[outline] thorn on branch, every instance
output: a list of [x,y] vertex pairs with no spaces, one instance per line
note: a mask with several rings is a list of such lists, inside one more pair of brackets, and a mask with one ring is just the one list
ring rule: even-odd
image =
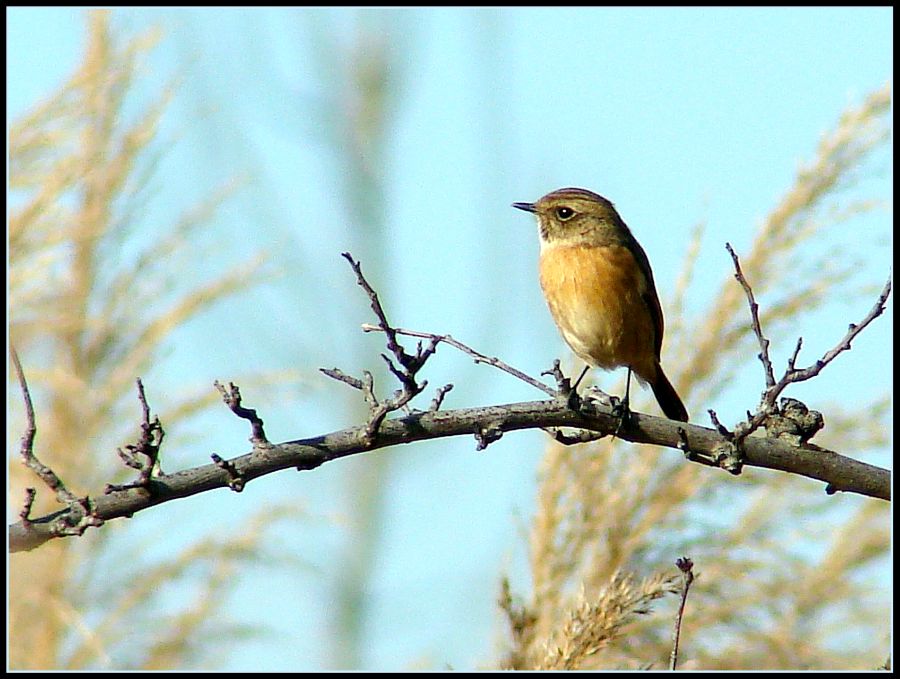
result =
[[224,470],[228,476],[228,487],[232,490],[239,493],[244,489],[246,481],[244,477],[239,473],[233,462],[224,459],[214,452],[211,457],[216,466]]
[[429,412],[435,412],[439,410],[443,402],[445,396],[449,391],[453,389],[453,384],[450,383],[438,388],[434,397],[429,407]]
[[485,449],[492,443],[500,439],[503,436],[502,423],[498,422],[493,422],[480,426],[476,427],[474,435],[477,442],[476,451],[480,451]]
[[711,421],[720,435],[721,435],[728,440],[734,439],[734,434],[723,425],[718,418],[716,412],[712,409],[708,409],[708,413]]
[[265,445],[269,443],[264,432],[262,419],[258,417],[256,410],[246,408],[241,405],[242,398],[238,386],[230,382],[227,389],[219,382],[215,380],[214,385],[222,396],[225,403],[238,417],[248,420],[251,424],[252,433],[250,439],[254,447]]
[[22,509],[19,514],[21,520],[26,529],[31,523],[30,514],[36,494],[36,490],[33,488],[25,488],[25,498]]

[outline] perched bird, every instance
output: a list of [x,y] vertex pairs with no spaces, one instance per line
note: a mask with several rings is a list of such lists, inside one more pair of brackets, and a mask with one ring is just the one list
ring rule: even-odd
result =
[[[533,213],[537,217],[540,240],[540,284],[552,316],[562,336],[573,352],[590,366],[608,369],[626,366],[641,382],[649,384],[663,412],[670,419],[688,421],[688,414],[680,398],[663,371],[660,360],[664,329],[664,321],[648,257],[610,201],[588,190],[577,188],[563,188],[547,194],[534,203],[514,203],[513,207]],[[624,402],[627,408],[628,390]]]

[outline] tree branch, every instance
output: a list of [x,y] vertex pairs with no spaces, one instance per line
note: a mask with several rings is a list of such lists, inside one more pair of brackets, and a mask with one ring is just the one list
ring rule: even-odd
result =
[[[68,507],[38,519],[29,517],[34,492],[27,493],[20,521],[8,527],[11,552],[33,549],[53,538],[82,533],[87,526],[96,526],[111,519],[130,516],[155,505],[218,488],[241,491],[250,480],[284,469],[311,470],[330,460],[406,443],[461,435],[474,436],[479,451],[509,431],[542,428],[566,445],[613,435],[631,442],[667,447],[681,451],[688,460],[738,473],[741,466],[760,467],[804,476],[827,483],[826,492],[845,491],[890,501],[891,472],[788,437],[749,437],[744,429],[754,423],[754,416],[732,433],[709,411],[716,428],[708,428],[635,413],[624,423],[616,410],[599,398],[577,396],[556,361],[548,373],[558,382],[555,390],[494,358],[487,357],[446,335],[433,335],[391,327],[374,290],[363,277],[359,263],[345,253],[380,323],[363,329],[384,331],[393,360],[383,353],[391,373],[399,380],[401,388],[390,398],[379,400],[374,391],[372,374],[365,370],[361,380],[336,369],[322,369],[323,373],[362,392],[371,412],[367,423],[319,436],[280,443],[267,442],[262,423],[255,410],[243,407],[238,387],[216,384],[226,404],[238,416],[251,421],[253,449],[249,453],[227,460],[214,453],[213,463],[165,475],[155,463],[163,433],[158,418],[152,421],[140,380],[138,385],[143,414],[143,436],[137,446],[128,447],[147,456],[138,483],[107,487],[104,496],[78,499],[63,489],[61,500]],[[549,400],[440,411],[444,396],[452,385],[441,386],[427,411],[411,410],[409,403],[428,383],[416,381],[416,375],[442,341],[525,381],[553,397]],[[840,343],[809,369],[795,369],[800,341],[790,359],[787,373],[778,383],[769,378],[772,363],[767,365],[767,385],[762,404],[772,403],[788,383],[813,377],[834,358],[882,311],[890,289],[889,281],[874,308],[859,325],[852,325]],[[28,424],[22,447],[24,461],[59,495],[62,481],[34,459],[32,449],[35,432],[34,416],[21,368],[13,355],[26,400]],[[813,427],[819,414],[797,402],[783,399],[780,428]],[[420,342],[414,355],[406,352],[396,338],[404,334],[431,340],[427,349]],[[766,344],[754,310],[754,327],[761,342],[761,359],[768,359]],[[574,436],[559,431],[560,426],[582,430]],[[404,415],[389,420],[388,414],[402,410]],[[752,301],[752,291],[745,280],[741,282]],[[733,456],[739,442],[741,458]]]
[[[352,455],[397,445],[453,436],[473,436],[476,432],[494,429],[504,432],[549,427],[570,427],[613,434],[620,422],[609,407],[594,406],[591,401],[580,411],[572,410],[565,401],[548,400],[443,411],[420,412],[382,421],[375,441],[365,444],[366,425],[351,427],[320,436],[274,444],[229,460],[230,471],[214,463],[150,479],[147,487],[118,491],[93,499],[93,515],[102,520],[130,516],[149,507],[214,489],[229,487],[236,476],[245,484],[259,477],[284,469],[311,470],[327,462]],[[828,451],[798,448],[774,438],[750,437],[744,443],[745,465],[798,474],[824,482],[838,490],[889,500],[891,480],[890,471]],[[668,447],[678,451],[682,446],[682,435],[687,438],[691,452],[712,456],[723,438],[716,430],[637,413],[618,435],[625,440]],[[53,537],[52,525],[73,509],[68,508],[25,524],[21,521],[9,526],[9,545],[12,552],[34,549]]]
[[[514,376],[550,396],[556,396],[556,391],[552,388],[521,371],[509,365],[496,357],[490,357],[477,351],[448,334],[442,335],[399,328],[392,328],[395,337],[399,335],[430,339],[435,346],[439,343],[445,343],[473,357],[476,364],[483,363],[497,368]],[[384,328],[379,325],[364,323],[361,327],[364,332],[384,331]]]
[[[840,354],[851,349],[851,342],[872,322],[883,313],[892,288],[892,282],[890,276],[873,306],[859,324],[850,324],[847,333],[836,345],[808,368],[797,369],[796,364],[802,345],[802,337],[799,338],[782,377],[776,382],[768,350],[770,342],[763,333],[759,318],[758,307],[752,288],[746,279],[741,268],[739,258],[730,243],[726,243],[726,248],[732,258],[735,270],[735,277],[742,287],[747,298],[751,317],[751,325],[760,347],[759,359],[763,365],[766,386],[755,413],[747,412],[747,418],[730,431],[721,424],[713,410],[708,411],[712,422],[725,438],[718,457],[722,466],[732,473],[737,474],[741,473],[742,457],[742,447],[748,436],[761,427],[765,428],[769,436],[782,438],[796,445],[805,445],[824,425],[824,417],[796,399],[782,398],[779,407],[778,398],[791,383],[806,381],[815,377]],[[818,450],[817,446],[810,444],[809,449]],[[834,492],[834,488],[830,485],[827,492]]]

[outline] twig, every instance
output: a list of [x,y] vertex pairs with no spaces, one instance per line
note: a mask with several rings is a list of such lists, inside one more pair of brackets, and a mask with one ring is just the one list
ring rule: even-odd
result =
[[708,413],[711,421],[720,435],[729,440],[733,439],[734,437],[733,433],[724,426],[718,418],[717,413],[712,409],[708,409]]
[[331,378],[349,385],[354,388],[362,391],[364,388],[364,384],[362,380],[346,374],[338,368],[319,368],[320,372]]
[[[415,374],[434,351],[437,342],[433,340],[431,346],[423,351],[421,343],[415,356],[407,353],[397,340],[397,330],[388,323],[386,315],[377,294],[363,275],[359,261],[355,260],[349,252],[345,252],[341,255],[349,262],[357,277],[357,282],[365,291],[370,300],[371,307],[378,320],[378,328],[387,335],[387,347],[394,355],[399,363],[406,369],[408,374]],[[402,382],[408,375],[401,374],[392,364],[389,358],[385,357],[390,369]]]
[[41,521],[41,529],[49,538],[73,535],[81,535],[90,526],[100,527],[104,522],[95,512],[95,504],[88,495],[81,499],[67,489],[57,473],[39,461],[32,450],[36,434],[35,416],[30,394],[21,364],[16,351],[11,346],[11,356],[24,397],[27,422],[26,431],[22,438],[21,456],[24,464],[38,475],[41,479],[55,494],[57,501],[66,505],[66,509],[53,515],[51,520],[44,519],[31,519],[30,514],[36,494],[35,488],[25,489],[25,501],[19,515],[22,525],[26,530],[35,528],[37,522]]
[[788,365],[788,372],[794,371],[797,358],[802,347],[802,337],[798,337],[798,340],[794,351],[792,355],[788,360],[787,367]]
[[133,488],[149,488],[152,476],[161,472],[159,465],[159,454],[165,434],[157,415],[151,422],[150,415],[150,409],[141,379],[137,378],[138,395],[142,410],[141,436],[136,444],[129,444],[117,450],[119,456],[127,466],[139,470],[139,476],[137,480],[123,485],[115,484],[106,484],[105,494]]
[[[443,343],[447,344],[474,358],[475,363],[482,363],[490,365],[510,374],[547,394],[552,397],[557,396],[557,392],[550,387],[521,371],[509,365],[496,357],[490,357],[477,351],[448,334],[442,335],[393,327],[394,336],[399,335],[422,338],[431,340],[434,344]],[[362,326],[363,332],[384,332],[383,327],[365,322]]]
[[238,386],[230,382],[227,389],[220,383],[216,380],[214,385],[221,395],[225,403],[238,417],[248,420],[251,424],[252,434],[249,440],[256,446],[264,445],[268,443],[263,427],[264,423],[262,419],[258,416],[255,409],[249,409],[242,406],[242,399]]
[[[790,369],[781,380],[785,385],[810,379],[818,375],[824,367],[834,360],[841,353],[851,349],[851,342],[873,321],[884,312],[887,299],[890,295],[892,287],[892,282],[889,276],[876,302],[863,320],[858,324],[849,324],[848,331],[839,343],[825,354],[816,363],[805,369]],[[795,354],[799,352],[799,343]]]
[[673,634],[673,646],[670,657],[670,670],[674,671],[677,666],[681,627],[687,598],[690,587],[694,579],[693,568],[693,563],[691,559],[687,557],[683,557],[676,560],[676,565],[682,573],[682,584],[681,601],[676,616]]
[[19,514],[22,523],[27,526],[31,524],[30,514],[36,494],[36,490],[30,487],[25,489],[25,500],[23,504],[23,507]]
[[443,402],[445,396],[449,391],[453,389],[453,384],[450,383],[438,388],[429,408],[429,412],[435,412],[439,410]]
[[[752,433],[765,424],[768,419],[781,413],[777,404],[778,397],[790,384],[808,380],[816,376],[841,353],[850,349],[852,341],[876,318],[884,312],[886,302],[891,292],[892,284],[890,276],[872,309],[859,324],[850,324],[847,332],[840,342],[809,367],[800,369],[796,368],[796,362],[802,346],[802,338],[799,338],[782,377],[776,383],[768,352],[769,340],[763,335],[758,316],[758,308],[751,286],[742,273],[739,259],[730,244],[726,243],[726,247],[732,258],[735,268],[735,276],[745,291],[750,308],[752,326],[761,348],[759,358],[763,364],[766,377],[766,387],[756,412],[748,415],[747,419],[736,426],[734,432],[730,434],[731,440],[738,446]],[[725,435],[726,430],[711,413],[714,424]]]
[[[416,378],[418,372],[435,352],[439,339],[426,336],[431,341],[426,348],[419,342],[414,354],[408,353],[397,339],[400,332],[390,324],[376,292],[364,276],[360,263],[347,251],[341,255],[348,261],[356,276],[358,285],[366,292],[372,309],[378,321],[378,325],[365,324],[372,329],[385,333],[387,349],[393,354],[393,359],[386,354],[381,355],[389,370],[400,383],[401,389],[396,391],[391,399],[379,400],[374,392],[373,377],[368,371],[363,371],[363,380],[347,375],[337,368],[320,370],[326,375],[362,391],[370,410],[369,419],[363,432],[363,441],[368,447],[373,444],[383,421],[390,412],[406,409],[410,401],[424,390],[428,383],[425,379],[420,383]],[[446,385],[439,389],[430,406],[431,413],[438,410],[447,391],[451,389],[453,385]]]
[[726,243],[726,248],[732,258],[735,269],[735,277],[744,289],[750,307],[751,319],[751,325],[759,343],[761,351],[758,357],[763,364],[767,389],[771,388],[775,383],[773,368],[768,354],[769,340],[763,335],[758,315],[758,307],[752,289],[743,274],[738,257],[730,243]]
[[364,370],[366,400],[370,405],[370,417],[365,428],[364,439],[369,446],[373,443],[383,421],[389,413],[405,407],[413,398],[424,390],[428,383],[424,380],[420,385],[411,377],[402,381],[402,389],[395,392],[394,397],[379,402],[374,392],[372,374]]
[[36,423],[34,410],[29,390],[19,358],[15,349],[10,347],[11,356],[24,399],[27,425],[21,443],[21,458],[26,467],[32,470],[54,493],[58,501],[62,504],[70,505],[79,503],[79,498],[68,490],[60,478],[52,469],[41,463],[33,451],[34,442],[36,435]]

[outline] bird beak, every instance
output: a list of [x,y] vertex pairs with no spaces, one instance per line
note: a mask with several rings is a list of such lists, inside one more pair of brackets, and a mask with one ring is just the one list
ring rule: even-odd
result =
[[512,207],[525,211],[533,213],[537,212],[536,211],[536,206],[532,203],[517,202],[512,204]]

